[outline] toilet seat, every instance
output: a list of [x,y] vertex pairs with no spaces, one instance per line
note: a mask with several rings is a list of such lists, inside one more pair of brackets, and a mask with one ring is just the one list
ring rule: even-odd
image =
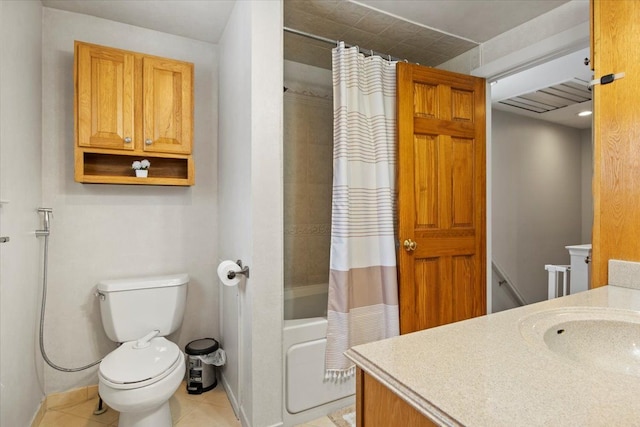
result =
[[144,387],[161,380],[175,370],[181,364],[180,351],[177,345],[163,337],[156,337],[150,340],[150,346],[143,348],[135,348],[136,341],[126,342],[105,357],[99,365],[99,379],[114,389],[130,389]]

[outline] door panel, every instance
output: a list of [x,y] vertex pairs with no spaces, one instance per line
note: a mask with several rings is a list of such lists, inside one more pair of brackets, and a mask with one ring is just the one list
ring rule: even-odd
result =
[[474,200],[474,173],[475,145],[473,140],[457,138],[452,138],[452,224],[452,228],[472,228],[474,223],[474,207],[472,203]]
[[401,247],[406,239],[416,242],[416,246],[400,250],[398,258],[400,285],[400,321],[401,333],[406,333],[473,317],[486,313],[485,162],[485,83],[483,79],[402,63],[398,63],[398,178],[399,234]]
[[438,220],[439,218],[437,207],[438,193],[438,147],[436,138],[431,135],[416,135],[414,146],[415,188],[416,212],[416,226],[423,228],[437,228],[439,224]]

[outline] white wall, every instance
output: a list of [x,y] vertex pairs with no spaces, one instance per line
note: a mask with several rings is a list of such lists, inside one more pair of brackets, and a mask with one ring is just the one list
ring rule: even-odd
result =
[[493,164],[492,199],[492,223],[493,259],[515,283],[528,303],[547,299],[547,276],[544,264],[570,264],[569,255],[564,246],[582,243],[582,142],[580,130],[531,119],[500,111],[494,110],[492,124],[492,160]]
[[220,139],[218,168],[220,201],[219,208],[219,253],[221,258],[242,259],[251,269],[251,278],[236,288],[225,288],[222,293],[222,338],[225,348],[238,362],[229,361],[223,372],[223,381],[244,426],[273,426],[282,424],[282,385],[283,263],[282,234],[283,230],[282,183],[282,90],[283,84],[282,1],[236,2],[220,44]]
[[[219,336],[218,313],[218,286],[215,273],[217,254],[217,193],[216,159],[217,151],[217,83],[214,75],[217,64],[217,46],[210,44],[84,15],[44,8],[43,25],[43,94],[42,98],[43,182],[43,203],[54,211],[50,243],[49,290],[47,311],[46,344],[50,358],[60,365],[74,367],[94,361],[116,347],[106,337],[100,320],[98,302],[94,295],[95,284],[102,279],[186,272],[191,278],[184,321],[181,329],[170,337],[182,348],[192,339]],[[73,40],[78,40],[195,63],[195,106],[194,151],[196,171],[196,185],[192,187],[172,187],[81,184],[73,181]],[[46,393],[97,383],[96,368],[77,374],[61,373],[46,368]]]
[[[218,192],[219,196],[218,221],[219,238],[218,245],[219,261],[225,259],[235,260],[240,259],[247,265],[252,265],[251,212],[252,207],[251,188],[251,116],[250,112],[251,98],[251,33],[243,30],[250,25],[249,3],[237,2],[233,10],[219,44],[220,50],[219,78],[220,95],[219,100],[220,121],[218,155]],[[244,308],[240,302],[247,282],[243,281],[238,287],[221,287],[221,344],[227,354],[227,362],[221,371],[222,381],[235,411],[238,416],[244,403],[243,387],[241,389],[241,372],[245,367],[241,352],[244,348],[240,318]]]
[[0,207],[0,235],[10,237],[10,241],[0,245],[0,335],[2,342],[0,346],[0,426],[29,426],[43,396],[42,383],[43,362],[36,347],[37,322],[39,309],[40,282],[39,265],[42,242],[34,236],[34,230],[41,227],[36,209],[41,204],[41,91],[42,7],[40,2],[15,2],[1,1],[0,6],[0,166],[0,199],[11,202]]

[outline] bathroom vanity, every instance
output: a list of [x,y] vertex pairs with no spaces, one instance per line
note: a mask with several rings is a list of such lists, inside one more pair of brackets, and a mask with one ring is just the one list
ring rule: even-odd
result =
[[353,347],[346,355],[358,365],[357,390],[357,426],[362,427],[397,425],[418,426],[582,426],[637,425],[640,421],[640,355],[632,353],[640,335],[640,290],[616,286],[605,287],[364,345]]

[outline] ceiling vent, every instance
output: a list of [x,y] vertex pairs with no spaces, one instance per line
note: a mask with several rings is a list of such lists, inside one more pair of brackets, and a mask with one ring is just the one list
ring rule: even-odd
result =
[[592,100],[592,94],[589,88],[589,82],[578,78],[573,78],[565,82],[529,93],[506,99],[498,102],[501,104],[533,112],[538,113],[544,113],[576,104]]

